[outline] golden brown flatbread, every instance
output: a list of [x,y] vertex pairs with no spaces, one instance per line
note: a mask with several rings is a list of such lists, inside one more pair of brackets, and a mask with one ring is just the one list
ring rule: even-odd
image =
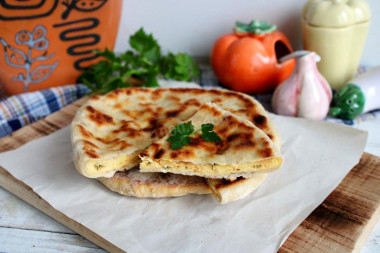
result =
[[79,109],[71,125],[71,137],[76,168],[84,176],[93,178],[102,177],[112,177],[116,171],[132,168],[139,163],[138,154],[147,148],[154,142],[166,135],[172,128],[180,122],[189,119],[204,103],[211,102],[236,115],[251,122],[260,129],[277,145],[281,142],[279,134],[261,104],[251,97],[237,92],[215,89],[210,90],[189,88],[160,88],[156,89],[144,88],[126,88],[113,91],[103,96],[93,96]]

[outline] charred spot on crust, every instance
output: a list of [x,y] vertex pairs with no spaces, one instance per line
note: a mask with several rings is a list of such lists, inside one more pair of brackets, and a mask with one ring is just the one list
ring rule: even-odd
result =
[[227,138],[227,142],[230,143],[234,141],[241,143],[245,143],[252,140],[253,136],[254,137],[252,133],[236,133],[229,135]]
[[261,145],[259,152],[262,157],[269,157],[273,156],[273,152],[270,146],[270,144],[267,140],[263,139],[262,138],[260,143]]
[[149,149],[153,150],[152,151],[152,153],[157,153],[160,147],[160,145],[156,143],[154,143],[150,145]]
[[108,148],[113,148],[118,147],[118,150],[122,150],[132,145],[127,142],[122,140],[118,140],[111,143],[112,145]]
[[153,137],[157,137],[161,139],[162,138],[167,134],[169,133],[169,129],[163,125],[160,124],[156,129],[157,130],[153,131],[151,136]]
[[149,126],[144,128],[144,129],[141,130],[145,131],[154,131],[158,126],[158,121],[155,117],[151,117],[149,120]]
[[104,114],[102,116],[105,120],[105,121],[109,123],[113,123],[113,118],[111,116]]
[[157,125],[158,121],[156,118],[151,118],[149,121],[150,125],[155,126]]
[[95,158],[93,159],[98,158],[100,157],[94,152],[96,151],[93,150],[87,150],[86,153],[90,158]]
[[166,112],[166,117],[176,117],[180,112],[180,110],[174,110]]
[[108,140],[104,138],[96,137],[95,139],[105,144],[109,144],[119,141],[119,138],[114,139],[110,140]]
[[[248,125],[244,122],[242,122],[238,120],[234,117],[230,115],[224,117],[222,122],[220,125],[226,126],[228,129],[236,126],[236,127],[241,129],[242,130],[246,130],[252,132],[254,131],[254,127],[253,129],[250,125]],[[218,127],[217,125],[216,127]]]
[[166,99],[171,100],[178,102],[180,101],[180,98],[177,97],[173,95],[170,95],[166,97]]
[[91,106],[87,106],[86,108],[88,112],[89,111],[91,113],[95,113],[95,109]]
[[243,142],[236,145],[236,148],[240,148],[243,149],[249,147],[255,147],[256,143],[252,141],[248,140],[245,142]]
[[265,157],[269,157],[273,156],[272,149],[268,148],[265,148],[259,151],[261,156],[265,158]]
[[98,95],[93,95],[89,98],[92,100],[96,100],[95,101],[100,99],[100,96]]
[[175,151],[171,153],[170,156],[172,159],[176,159],[178,157],[179,153]]
[[267,118],[265,116],[261,115],[255,115],[253,118],[253,120],[254,124],[258,126],[258,127],[262,127],[266,125],[267,121]]
[[127,132],[127,136],[131,138],[134,138],[142,135],[141,131],[131,128],[127,130],[130,130]]
[[227,142],[231,142],[236,139],[237,139],[242,135],[238,134],[233,134],[227,137]]
[[182,153],[188,156],[189,155],[194,154],[189,150],[184,150]]
[[242,113],[247,113],[247,109],[240,109],[235,112]]
[[239,98],[243,101],[246,108],[255,108],[256,104],[252,102],[252,101],[244,96],[242,96]]
[[144,151],[140,153],[139,156],[142,157],[148,157],[148,153],[147,155],[146,151]]
[[124,89],[118,89],[114,90],[110,92],[105,95],[107,98],[116,99],[119,95],[120,94],[124,92]]
[[[218,110],[214,107],[213,107],[209,109],[211,110],[211,111],[214,116],[217,117],[222,115],[222,112]],[[228,117],[230,117],[229,115]]]
[[219,129],[216,131],[219,135],[224,136],[228,131],[228,127],[224,127],[224,128]]
[[160,159],[163,155],[165,152],[163,149],[159,149],[154,155],[154,157],[153,155],[154,159]]
[[112,92],[112,93],[117,95],[123,92],[123,90],[121,89],[117,89]]
[[81,133],[83,137],[89,138],[93,138],[93,134],[85,129],[83,126],[79,125],[78,126],[79,130]]
[[265,138],[261,138],[261,143],[263,147],[267,148],[271,145],[270,144]]
[[229,147],[228,143],[224,142],[217,142],[215,143],[216,149],[215,154],[223,154],[228,148]]
[[201,105],[201,103],[196,99],[190,99],[184,102],[185,107],[186,106],[195,106],[200,107]]
[[152,98],[153,100],[157,100],[161,98],[162,97],[162,93],[166,91],[165,90],[159,89],[155,89],[152,93]]
[[232,186],[230,185],[236,184],[245,179],[243,177],[239,177],[234,180],[232,180],[224,179],[218,180],[218,182],[215,186],[216,189],[222,188],[228,186]]
[[127,133],[125,134],[129,137],[135,137],[140,136],[142,135],[140,130],[134,128],[129,126],[130,125],[135,123],[132,121],[128,121],[124,120],[123,119],[122,124],[119,128],[112,131],[112,133],[116,134],[123,133]]
[[118,94],[115,92],[117,90],[113,91],[107,94],[106,97],[112,99],[116,99]]
[[125,110],[121,110],[122,113],[126,116],[133,119],[136,119],[135,114],[134,116],[133,112]]
[[197,137],[191,138],[191,140],[189,144],[187,145],[192,146],[198,146],[203,142],[205,142],[204,139],[199,136],[200,137]]
[[194,156],[194,153],[190,150],[187,149],[183,150],[179,149],[181,150],[178,150],[171,152],[170,157],[173,159],[180,158],[178,159],[186,158],[190,158]]
[[125,148],[129,146],[131,146],[132,145],[123,140],[121,140],[118,138],[113,139],[109,139],[97,137],[95,139],[98,141],[103,143],[104,144],[108,145],[107,149],[111,149],[118,146],[120,150]]
[[94,121],[95,123],[99,125],[108,124],[114,124],[113,119],[112,117],[95,109],[91,106],[87,106],[86,109],[90,114],[89,116],[90,120]]
[[218,146],[218,142],[214,143],[210,142],[206,142],[201,136],[196,136],[198,137],[193,137],[188,145],[189,146],[196,149],[201,148],[205,150],[210,153],[215,153],[217,148],[216,147],[217,144]]
[[93,143],[89,141],[85,140],[83,141],[84,149],[87,150],[91,150],[89,149],[94,148],[98,149],[100,148]]
[[220,98],[215,98],[217,99],[213,99],[212,102],[213,103],[221,103],[224,101]]
[[189,146],[196,149],[200,148],[205,150],[210,153],[216,154],[220,154],[224,152],[227,148],[228,150],[229,145],[228,143],[224,141],[212,142],[207,142],[200,136],[196,137],[193,137],[188,145]]

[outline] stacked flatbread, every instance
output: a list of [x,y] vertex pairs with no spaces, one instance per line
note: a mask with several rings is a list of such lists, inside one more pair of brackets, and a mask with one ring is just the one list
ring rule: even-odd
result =
[[[125,195],[139,197],[169,197],[190,194],[212,194],[221,203],[227,203],[244,197],[256,189],[266,177],[266,173],[281,167],[282,157],[280,151],[281,140],[278,132],[262,105],[251,97],[237,92],[215,89],[210,90],[189,88],[160,88],[156,89],[140,88],[126,88],[111,92],[103,96],[92,96],[78,111],[71,126],[71,135],[76,169],[84,176],[97,179],[110,189]],[[221,137],[222,141],[214,142],[207,142],[198,133],[191,136],[191,143],[177,150],[172,150],[167,140],[176,125],[191,121],[195,127],[210,123],[214,125],[214,131]]]

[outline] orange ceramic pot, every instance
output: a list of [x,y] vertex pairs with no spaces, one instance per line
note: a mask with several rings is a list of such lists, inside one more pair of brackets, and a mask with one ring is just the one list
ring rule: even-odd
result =
[[110,49],[114,47],[120,19],[122,0],[25,0],[21,1],[11,0],[0,1],[0,85],[3,92],[7,95],[11,95],[63,85],[76,83],[76,80],[82,69],[97,61],[97,55],[94,54],[94,50],[102,50],[106,47]]
[[275,26],[271,25],[264,21],[253,21],[247,25],[238,21],[234,33],[221,36],[214,44],[211,55],[211,62],[214,72],[221,83],[227,87],[237,91],[254,94],[261,94],[271,92],[278,85],[290,76],[293,70],[295,62],[294,59],[280,63],[279,59],[293,51],[290,42],[284,34],[276,30]]

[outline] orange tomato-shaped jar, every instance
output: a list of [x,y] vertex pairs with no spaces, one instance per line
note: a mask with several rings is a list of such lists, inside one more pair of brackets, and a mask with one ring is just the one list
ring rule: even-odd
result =
[[224,35],[217,40],[213,47],[211,55],[211,62],[214,72],[221,83],[227,87],[237,91],[253,94],[261,94],[273,91],[275,87],[289,77],[293,70],[295,62],[293,59],[280,63],[279,59],[293,51],[290,42],[284,34],[276,30],[276,26],[268,24],[266,21],[253,21],[248,24],[237,22],[233,34]]
[[99,59],[94,50],[112,49],[115,43],[121,12],[122,0],[27,0],[21,1],[5,0],[0,2],[0,94],[11,95],[49,88],[50,87],[76,83],[77,78],[82,70]]

